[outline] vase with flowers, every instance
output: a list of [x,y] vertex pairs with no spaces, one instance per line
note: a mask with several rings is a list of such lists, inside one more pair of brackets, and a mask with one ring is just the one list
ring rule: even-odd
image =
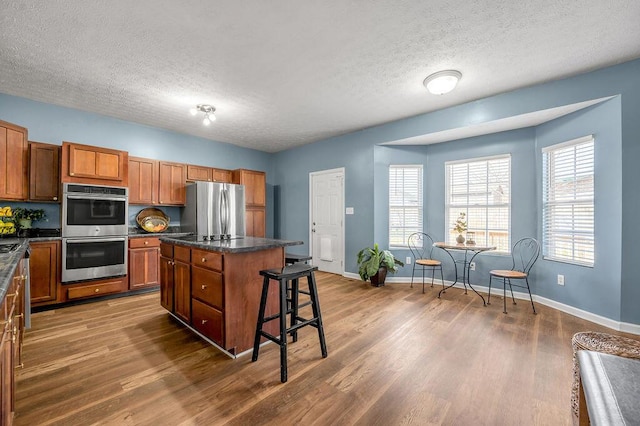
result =
[[460,212],[458,217],[455,222],[453,229],[458,235],[456,238],[456,242],[459,244],[463,244],[465,241],[465,237],[462,235],[467,229],[466,213]]

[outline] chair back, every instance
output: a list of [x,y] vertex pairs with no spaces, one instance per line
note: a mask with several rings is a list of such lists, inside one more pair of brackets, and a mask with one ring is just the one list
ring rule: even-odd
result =
[[540,246],[537,240],[533,238],[528,237],[521,239],[514,244],[512,251],[513,265],[512,269],[529,274],[529,272],[537,260],[540,252]]
[[432,259],[433,244],[433,240],[428,234],[421,232],[417,232],[412,234],[408,238],[408,244],[411,252],[414,258],[414,261],[418,259]]

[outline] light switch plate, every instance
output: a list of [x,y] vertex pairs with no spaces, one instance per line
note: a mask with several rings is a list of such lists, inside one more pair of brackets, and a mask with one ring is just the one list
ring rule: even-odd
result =
[[349,215],[353,215],[354,213],[354,208],[352,207],[346,207],[346,209],[345,214]]

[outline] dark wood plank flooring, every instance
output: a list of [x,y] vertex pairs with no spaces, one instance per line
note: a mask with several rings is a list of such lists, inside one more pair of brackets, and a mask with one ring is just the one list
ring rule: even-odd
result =
[[381,288],[331,274],[321,273],[317,275],[329,357],[322,360],[315,328],[301,329],[298,342],[289,345],[289,382],[279,383],[279,351],[275,344],[264,345],[257,363],[252,363],[250,353],[234,361],[182,327],[159,305],[159,292],[36,313],[24,341],[24,369],[17,371],[16,425],[73,425],[106,424],[123,425],[308,424],[328,425],[353,424],[369,425],[434,424],[463,425],[571,425],[570,390],[572,375],[571,335],[581,330],[616,332],[539,304],[535,316],[526,300],[509,306],[509,314],[504,316],[500,297],[486,308],[475,294],[452,288],[439,300],[436,287],[422,295],[420,285],[411,289],[408,284],[389,284]]

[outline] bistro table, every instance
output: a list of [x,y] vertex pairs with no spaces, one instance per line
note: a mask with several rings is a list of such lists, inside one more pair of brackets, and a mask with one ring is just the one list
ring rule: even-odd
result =
[[[486,302],[483,296],[476,291],[472,286],[469,279],[469,276],[471,264],[477,255],[483,252],[495,250],[497,246],[484,246],[473,244],[458,243],[454,244],[443,242],[435,242],[433,246],[443,250],[450,256],[453,262],[455,270],[455,278],[454,283],[439,291],[438,298],[448,289],[457,284],[460,277],[458,271],[458,264],[462,264],[462,282],[465,290],[465,294],[467,294],[467,285],[482,299],[484,306],[486,306]],[[452,253],[456,251],[464,251],[464,259],[455,259]]]

